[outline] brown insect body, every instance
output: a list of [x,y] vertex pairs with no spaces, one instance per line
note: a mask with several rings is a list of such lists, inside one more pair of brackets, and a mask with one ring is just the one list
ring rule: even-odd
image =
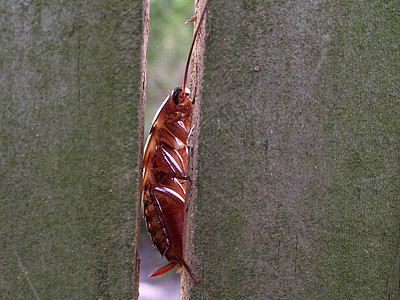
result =
[[197,280],[183,259],[182,241],[184,220],[184,208],[186,191],[187,169],[188,151],[186,142],[190,127],[190,121],[192,110],[192,104],[189,99],[189,91],[183,94],[181,88],[175,88],[164,102],[154,120],[146,146],[143,161],[143,189],[144,213],[148,229],[154,244],[162,255],[166,257],[171,263],[153,272],[150,276],[157,276],[169,271],[176,265],[180,267],[184,266],[195,281]]
[[189,132],[193,107],[189,99],[189,91],[186,87],[187,76],[191,54],[209,1],[207,1],[197,27],[189,53],[185,71],[183,88],[175,88],[166,99],[155,116],[144,151],[143,166],[142,190],[144,206],[144,214],[148,231],[151,236],[153,243],[158,249],[160,253],[171,262],[155,271],[149,277],[157,276],[165,273],[177,266],[179,271],[183,267],[187,270],[193,280],[197,282],[198,280],[183,258],[183,242],[184,210],[186,190],[188,155],[187,139]]

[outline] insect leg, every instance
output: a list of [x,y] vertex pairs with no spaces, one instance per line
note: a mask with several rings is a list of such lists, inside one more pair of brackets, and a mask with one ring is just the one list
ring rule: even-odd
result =
[[166,273],[173,269],[176,265],[176,263],[172,262],[158,269],[151,273],[148,277],[155,277]]

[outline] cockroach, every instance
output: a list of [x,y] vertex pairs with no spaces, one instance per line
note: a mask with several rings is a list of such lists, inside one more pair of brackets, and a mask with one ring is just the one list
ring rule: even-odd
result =
[[143,161],[142,193],[144,205],[144,214],[148,231],[155,247],[157,247],[162,256],[165,256],[170,263],[154,271],[149,277],[159,276],[171,270],[177,265],[179,272],[184,267],[196,283],[198,279],[193,273],[183,258],[183,244],[184,209],[186,192],[188,154],[187,140],[189,132],[193,107],[189,98],[190,90],[186,87],[190,60],[198,33],[208,5],[207,1],[193,38],[186,65],[183,85],[172,90],[159,109],[154,118],[145,147]]

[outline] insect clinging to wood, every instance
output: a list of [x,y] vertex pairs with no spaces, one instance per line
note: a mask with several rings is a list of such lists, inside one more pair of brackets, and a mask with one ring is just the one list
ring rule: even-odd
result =
[[143,163],[142,191],[144,206],[144,214],[148,231],[154,244],[162,255],[171,262],[155,271],[149,277],[158,276],[172,270],[176,265],[180,272],[184,267],[196,283],[198,279],[193,273],[183,258],[183,242],[184,210],[186,191],[188,155],[187,139],[189,132],[193,107],[189,97],[190,92],[186,85],[190,60],[196,39],[208,5],[207,0],[196,29],[187,60],[182,87],[175,88],[165,100],[154,117],[144,152]]

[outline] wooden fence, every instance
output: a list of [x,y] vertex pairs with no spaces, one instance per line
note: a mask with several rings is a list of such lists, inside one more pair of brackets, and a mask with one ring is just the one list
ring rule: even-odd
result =
[[[339,3],[330,1],[211,1],[206,22],[195,51],[191,87],[196,107],[190,164],[191,182],[189,190],[185,236],[187,260],[201,281],[195,285],[184,274],[182,285],[182,299],[399,299],[400,257],[399,133],[400,73],[398,1],[357,1]],[[140,165],[143,143],[143,117],[148,1],[33,2],[5,0],[0,3],[0,155],[1,168],[0,199],[0,299],[137,299],[139,259],[138,246],[140,208]]]

